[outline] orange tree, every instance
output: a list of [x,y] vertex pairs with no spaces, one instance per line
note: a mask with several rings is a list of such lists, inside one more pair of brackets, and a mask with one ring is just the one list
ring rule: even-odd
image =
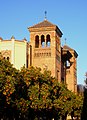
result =
[[13,114],[12,109],[12,96],[15,90],[16,78],[16,77],[18,73],[18,71],[14,68],[12,66],[9,61],[3,59],[2,55],[0,53],[0,117],[6,119],[6,117],[11,117],[11,114]]
[[29,104],[29,98],[27,96],[27,86],[25,82],[24,81],[24,77],[21,71],[18,70],[14,68],[12,64],[7,60],[4,59],[0,53],[0,118],[5,119],[17,119],[17,120],[22,117],[24,117],[24,115],[26,112],[28,108]]
[[85,82],[83,95],[84,99],[83,100],[83,104],[81,116],[81,120],[86,120],[87,118],[87,71],[86,73],[86,77],[84,82]]
[[50,93],[52,88],[51,84],[51,80],[54,78],[51,77],[51,73],[48,71],[44,70],[44,72],[42,73],[40,68],[37,68],[31,67],[27,69],[24,69],[26,68],[21,69],[21,73],[23,76],[25,84],[26,83],[28,95],[28,100],[30,101],[29,104],[30,102],[29,106],[29,110],[31,117],[35,117],[31,119],[34,119],[36,117],[39,119],[38,117],[42,117],[46,116],[48,110],[52,108],[52,100],[50,98]]
[[[19,94],[20,98],[17,98],[16,103],[18,109],[19,109],[22,115],[23,112],[23,114],[27,113],[28,114],[30,119],[35,119],[36,116],[38,120],[40,117],[48,119],[53,119],[51,118],[58,119],[60,117],[62,117],[62,119],[66,119],[66,118],[69,113],[71,116],[74,110],[74,115],[72,116],[76,115],[79,111],[81,107],[77,98],[76,95],[67,89],[66,85],[62,84],[63,83],[58,83],[56,79],[52,77],[50,72],[46,70],[42,71],[44,72],[42,73],[40,68],[37,68],[32,67],[28,68],[22,68],[20,72],[20,80],[18,90],[16,89],[17,92],[16,95]],[[77,113],[76,112],[77,110]]]
[[76,95],[74,95],[74,97],[72,101],[73,105],[72,106],[72,110],[70,114],[71,114],[72,120],[73,120],[73,117],[76,117],[78,120],[81,116],[83,104],[83,96],[78,94]]
[[72,101],[71,101],[73,96],[71,92],[72,91],[69,91],[65,85],[61,83],[59,83],[55,81],[53,84],[53,101],[54,111],[57,111],[53,113],[55,113],[54,117],[55,115],[55,118],[59,116],[63,118],[61,119],[66,119],[67,115],[72,111]]
[[63,119],[61,120],[65,120],[67,117],[67,115],[70,115],[72,118],[73,120],[73,117],[78,117],[76,118],[80,117],[83,103],[83,97],[79,95],[74,94],[74,93],[67,89],[66,85],[61,83],[59,83],[55,81],[53,84],[53,101],[54,111],[56,112],[52,112],[56,114],[54,116],[58,117],[57,116],[57,115],[61,117]]
[[[27,100],[29,100],[29,106],[26,108],[29,108],[30,115],[39,119],[38,117],[46,117],[46,119],[50,119],[54,118],[57,119],[61,116],[65,119],[67,115],[71,113],[73,109],[72,110],[73,105],[74,95],[71,91],[69,91],[65,85],[61,83],[58,83],[56,79],[52,77],[50,72],[46,70],[42,71],[44,72],[42,73],[40,68],[37,68],[31,67],[27,69],[26,68],[22,68],[21,70],[21,74],[24,82],[25,82],[27,90],[28,98]],[[33,117],[32,119],[34,119]]]
[[[52,118],[57,119],[61,116],[62,116],[62,119],[65,119],[67,115],[72,113],[77,114],[80,108],[80,105],[78,108],[80,101],[78,102],[76,101],[80,99],[78,98],[70,91],[67,88],[64,84],[60,83],[58,83],[56,79],[52,77],[50,71],[44,70],[43,69],[43,73],[42,73],[40,68],[36,68],[32,67],[28,68],[24,68],[24,67],[19,71],[12,67],[12,66],[8,61],[3,59],[1,55],[0,56],[0,116],[1,118],[6,119],[8,118],[12,120],[14,118],[18,120],[19,119],[32,119],[32,120],[36,118],[39,119],[39,118],[52,119]],[[77,109],[77,113],[75,112]]]
[[17,84],[15,86],[15,91],[12,98],[14,102],[14,104],[13,104],[17,112],[17,116],[16,114],[15,119],[26,119],[27,115],[29,114],[29,110],[30,100],[28,94],[28,87],[25,81],[26,78],[26,80],[29,79],[25,77],[27,74],[27,68],[23,67],[17,76],[18,78]]

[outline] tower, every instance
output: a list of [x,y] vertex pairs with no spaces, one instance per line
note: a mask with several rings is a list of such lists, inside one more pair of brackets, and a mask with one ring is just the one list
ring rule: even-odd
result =
[[[61,79],[61,40],[60,40],[62,36],[62,33],[59,28],[55,25],[51,23],[47,20],[45,18],[45,20],[35,25],[28,28],[28,29],[30,32],[30,47],[31,45],[30,51],[32,55],[30,60],[29,65],[36,66],[41,68],[44,69],[44,68],[51,71],[53,77],[54,76],[59,82]],[[31,63],[33,64],[30,64]]]
[[71,56],[69,60],[66,61],[66,80],[67,88],[72,91],[76,93],[77,91],[77,59],[78,55],[76,51],[68,46],[66,45],[64,45],[63,48],[63,50],[68,51],[69,51],[72,56]]

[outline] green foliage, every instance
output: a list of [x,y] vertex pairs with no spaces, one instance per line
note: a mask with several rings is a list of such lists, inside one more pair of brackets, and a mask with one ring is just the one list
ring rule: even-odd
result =
[[[84,99],[83,99],[83,107],[82,107],[81,120],[86,120],[87,119],[87,87],[86,86],[87,86],[87,78],[86,78],[86,83],[85,84],[86,84],[85,88],[84,88]],[[86,76],[87,77],[87,76]]]
[[17,78],[16,76],[17,76],[18,71],[14,68],[12,66],[10,62],[6,60],[5,61],[1,55],[0,53],[0,116],[4,116],[4,118],[7,114],[10,109],[11,111],[12,105],[12,100],[13,102],[12,97],[12,96],[15,91],[15,86]]
[[[50,119],[54,118],[57,119],[61,116],[65,116],[65,117],[69,114],[73,115],[74,116],[80,116],[81,111],[82,107],[82,102],[83,100],[81,96],[76,95],[67,89],[67,88],[64,84],[60,83],[58,83],[56,79],[51,76],[51,72],[46,70],[43,70],[43,73],[40,68],[36,68],[32,67],[28,68],[23,67],[20,71],[15,69],[10,63],[9,61],[2,59],[4,58],[0,55],[0,97],[0,114],[2,117],[3,119],[6,115],[8,118],[12,116],[14,116],[17,120],[19,116],[22,118],[28,115],[29,119],[34,119],[38,118],[39,119],[38,117],[48,117],[45,119]],[[9,111],[11,112],[8,113],[8,110]],[[33,118],[32,117],[33,114]]]

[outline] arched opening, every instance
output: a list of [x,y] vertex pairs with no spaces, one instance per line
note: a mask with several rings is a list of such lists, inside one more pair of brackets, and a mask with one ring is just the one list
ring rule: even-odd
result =
[[9,57],[7,57],[8,62],[9,61]]
[[66,63],[66,67],[69,68],[70,67],[70,63],[67,59]]
[[47,35],[46,38],[46,46],[49,47],[50,47],[50,35]]
[[41,38],[41,46],[44,47],[45,47],[45,42],[44,35],[42,35]]
[[39,35],[35,36],[35,48],[39,48],[39,36],[37,36]]

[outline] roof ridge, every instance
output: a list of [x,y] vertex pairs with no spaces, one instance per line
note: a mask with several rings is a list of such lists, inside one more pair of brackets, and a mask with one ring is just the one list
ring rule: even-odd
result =
[[43,21],[38,23],[28,28],[33,28],[46,27],[50,27],[57,26],[53,24],[47,20],[45,20]]

